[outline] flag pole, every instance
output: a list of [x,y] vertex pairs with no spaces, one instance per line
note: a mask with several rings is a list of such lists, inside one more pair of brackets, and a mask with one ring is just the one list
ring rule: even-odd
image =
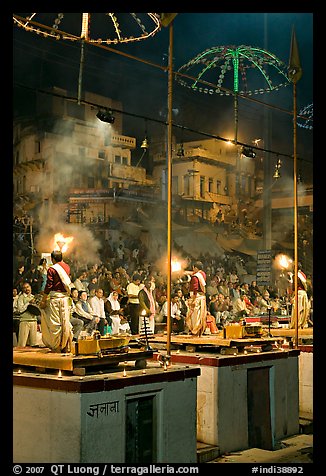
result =
[[295,280],[294,278],[295,310],[295,347],[298,347],[299,340],[298,317],[298,204],[297,181],[297,162],[296,143],[297,145],[296,134],[297,130],[296,125],[297,118],[296,105],[297,100],[296,93],[296,81],[293,84],[293,138],[294,164],[293,168],[294,192],[294,272]]
[[161,24],[166,27],[169,26],[169,44],[168,67],[168,118],[167,157],[167,344],[166,348],[167,352],[166,357],[168,363],[171,356],[171,334],[172,330],[171,313],[171,260],[172,238],[171,227],[172,229],[172,148],[172,95],[173,73],[173,21],[177,13],[161,13]]
[[294,28],[293,26],[290,51],[289,70],[288,75],[289,79],[293,84],[293,161],[294,199],[294,278],[293,282],[294,286],[294,312],[295,334],[295,347],[298,348],[299,340],[298,317],[298,201],[297,178],[297,89],[296,84],[302,75],[302,70],[299,55],[297,42]]
[[171,315],[171,256],[172,238],[171,234],[172,220],[171,221],[172,213],[172,85],[173,63],[173,20],[169,26],[169,49],[168,72],[168,142],[167,140],[168,148],[167,154],[168,156],[168,167],[167,174],[168,186],[167,201],[168,199],[167,222],[167,358],[170,359],[171,347],[171,334],[172,330]]
[[82,19],[81,40],[81,45],[80,64],[78,82],[78,100],[77,102],[79,106],[81,103],[82,81],[83,72],[84,66],[84,60],[85,52],[84,54],[85,44],[85,40],[88,40],[90,15],[89,13],[82,13]]

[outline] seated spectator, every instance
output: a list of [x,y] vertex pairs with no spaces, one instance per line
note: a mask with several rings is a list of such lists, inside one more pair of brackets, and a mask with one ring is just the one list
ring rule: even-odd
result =
[[[90,278],[90,281],[87,288],[88,294],[90,298],[96,295],[96,290],[99,289],[98,280],[97,276],[96,275],[92,275]],[[104,289],[103,292],[104,294]]]
[[128,322],[125,318],[118,299],[119,296],[117,291],[112,291],[107,299],[106,299],[104,304],[106,315],[111,319],[112,335],[117,335],[122,333],[126,333],[130,334],[131,332],[130,327]]
[[17,340],[19,332],[20,316],[17,305],[18,299],[18,292],[17,288],[13,288],[13,325],[14,339],[16,339],[16,343],[13,345],[17,345]]
[[76,313],[79,319],[83,320],[84,324],[84,330],[89,334],[87,335],[92,335],[92,332],[97,329],[97,325],[101,319],[93,315],[93,311],[87,299],[88,299],[86,290],[81,290],[78,294],[78,301],[76,305]]
[[209,296],[211,296],[218,293],[218,284],[216,278],[213,278],[208,282],[206,292]]
[[110,285],[111,291],[117,291],[119,296],[119,299],[125,296],[126,292],[123,286],[120,272],[119,271],[115,271],[113,274],[112,278],[110,281]]
[[103,294],[103,289],[100,288],[95,291],[95,295],[91,297],[90,297],[88,301],[92,309],[92,314],[99,318],[100,319],[98,323],[97,329],[98,329],[101,335],[104,335],[104,326],[108,324],[107,320],[106,319],[104,305],[105,302],[103,298],[104,292]]
[[235,299],[233,302],[233,311],[234,321],[238,322],[241,319],[249,315],[250,311],[247,306],[245,299],[245,294],[241,293],[239,298]]
[[216,325],[215,317],[209,312],[207,312],[206,319],[206,330],[205,328],[204,334],[218,334],[218,329]]
[[274,312],[275,313],[279,313],[281,312],[282,304],[280,297],[277,295],[272,299],[271,300],[271,305]]
[[231,282],[234,286],[234,284],[239,283],[239,278],[237,274],[237,271],[234,269],[230,272],[229,276],[229,280],[228,278],[229,282]]
[[182,289],[177,287],[175,291],[178,298],[177,301],[177,305],[179,309],[180,313],[180,319],[178,323],[177,324],[177,328],[179,333],[183,333],[186,332],[186,326],[185,322],[188,310],[187,302],[186,301],[183,295]]
[[225,298],[225,297],[222,293],[218,293],[220,294],[214,296],[213,302],[210,303],[209,310],[211,314],[215,317],[217,327],[222,328],[230,317],[231,307],[229,298]]
[[215,318],[216,320],[216,310],[218,294],[214,293],[216,294],[211,295],[208,304],[208,310]]
[[87,276],[87,275],[86,271],[81,271],[78,276],[73,283],[74,287],[79,291],[83,291],[81,290],[88,292],[87,288],[85,285],[85,280]]
[[271,307],[271,304],[270,295],[267,289],[263,293],[263,295],[257,296],[256,301],[256,307],[258,307],[260,313],[266,314]]
[[251,314],[252,313],[253,313],[255,309],[255,307],[253,303],[251,301],[249,295],[245,292],[242,291],[243,297],[246,304],[247,308]]
[[27,280],[30,284],[32,289],[32,294],[34,295],[39,294],[41,286],[42,281],[42,277],[41,274],[36,265],[32,265],[30,269],[26,272],[25,276],[26,282]]
[[234,303],[234,302],[240,298],[241,292],[241,287],[239,283],[235,283],[230,290],[230,297],[232,301],[233,305]]
[[37,315],[34,313],[27,307],[34,302],[34,296],[32,293],[32,289],[30,283],[23,283],[22,292],[18,297],[17,304],[17,310],[20,315],[19,333],[18,342],[18,347],[25,347],[28,341],[30,346],[37,346]]
[[78,291],[76,288],[72,288],[71,291],[70,297],[71,307],[71,311],[70,322],[72,326],[73,338],[74,341],[77,341],[81,331],[83,330],[84,325],[84,321],[78,317],[78,315],[76,312],[76,305],[78,301]]
[[221,280],[218,286],[218,293],[222,293],[225,297],[230,296],[230,289],[225,279],[221,279]]
[[250,299],[253,304],[255,304],[255,301],[258,295],[259,297],[260,293],[260,290],[257,284],[256,280],[252,280],[250,285],[249,287],[249,291]]
[[[181,316],[181,312],[179,308],[178,303],[179,298],[177,294],[173,293],[172,295],[171,293],[171,314],[170,314],[172,322],[171,321],[171,325],[172,331],[174,327],[175,328],[176,332],[177,333],[183,332],[185,327],[185,323]],[[167,323],[167,315],[168,309],[167,304],[167,298],[162,305],[161,310],[160,312],[163,317],[162,321],[163,323]]]

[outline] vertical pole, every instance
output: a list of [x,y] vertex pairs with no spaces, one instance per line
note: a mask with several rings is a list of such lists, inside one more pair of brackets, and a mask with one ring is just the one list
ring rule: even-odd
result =
[[298,336],[299,332],[298,325],[298,316],[299,312],[298,307],[298,212],[297,173],[297,136],[296,138],[297,130],[297,95],[296,84],[302,75],[302,70],[299,55],[298,47],[296,39],[294,27],[293,26],[292,33],[289,66],[289,78],[293,83],[293,161],[294,163],[293,168],[294,190],[293,192],[294,196],[294,282],[294,312],[295,334],[295,346],[298,347],[299,340]]
[[[265,250],[271,250],[272,244],[271,217],[272,219],[272,191],[271,156],[269,152],[264,153],[263,174],[263,246]],[[271,113],[270,109],[266,107],[264,110],[264,146],[268,151],[271,147]],[[266,12],[264,15],[264,48],[268,50],[268,17]]]
[[80,66],[79,72],[78,87],[78,95],[77,97],[78,101],[78,105],[80,105],[81,101],[81,97],[82,79],[84,63],[84,52],[85,38],[87,41],[88,37],[89,29],[90,17],[89,13],[82,13],[81,37],[81,45]]
[[298,335],[299,334],[298,327],[298,205],[297,182],[297,150],[296,143],[297,121],[297,108],[296,101],[297,103],[296,92],[296,81],[293,84],[293,145],[294,173],[293,177],[294,183],[294,282],[294,294],[295,298],[294,300],[295,322],[295,347],[298,347],[299,340]]
[[81,103],[81,98],[82,82],[82,78],[84,62],[84,40],[82,37],[81,42],[81,46],[80,65],[79,71],[78,86],[78,93],[77,97],[78,101],[77,101],[79,106]]
[[236,92],[234,96],[234,112],[235,124],[234,139],[234,143],[237,144],[238,130],[238,93]]
[[238,51],[237,53],[233,58],[232,60],[233,64],[233,73],[234,79],[233,77],[234,97],[234,112],[235,126],[234,139],[234,143],[237,144],[238,130],[238,102],[239,80],[238,78],[239,74],[239,60]]
[[170,357],[171,339],[171,271],[171,232],[172,200],[172,90],[173,68],[173,20],[169,26],[169,47],[168,70],[168,124],[167,157],[168,161],[167,170],[167,357]]

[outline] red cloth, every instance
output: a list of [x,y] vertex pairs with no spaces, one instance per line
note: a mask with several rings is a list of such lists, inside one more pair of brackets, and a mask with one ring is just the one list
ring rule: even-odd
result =
[[[58,273],[57,272],[53,267],[49,267],[49,268],[47,272],[47,282],[44,290],[44,294],[48,295],[51,291],[60,292],[64,292],[65,294],[66,290],[65,287],[60,278]],[[69,277],[70,275],[70,266],[66,263],[62,261],[61,260],[58,264],[65,270],[68,275]]]
[[[191,276],[190,287],[190,292],[191,290],[194,294],[195,296],[198,292],[202,292],[199,281],[198,277],[194,275]],[[203,270],[198,271],[202,274],[206,283],[206,274]]]
[[216,325],[215,318],[209,313],[207,313],[206,320],[206,325],[210,330],[211,334],[218,334],[218,329]]

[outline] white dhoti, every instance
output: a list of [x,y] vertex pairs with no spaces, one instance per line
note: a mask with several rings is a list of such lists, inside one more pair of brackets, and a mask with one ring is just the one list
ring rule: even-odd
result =
[[[311,307],[307,295],[306,291],[299,289],[298,292],[298,328],[303,328],[308,327],[308,325],[310,314]],[[295,302],[293,302],[292,309],[291,317],[290,328],[295,328],[296,313],[295,312]]]
[[51,291],[49,295],[49,301],[47,306],[41,313],[41,323],[42,339],[45,346],[58,352],[65,351],[70,353],[73,334],[72,331],[72,326],[70,322],[70,310],[68,296],[63,293]]
[[188,306],[189,306],[186,318],[186,324],[191,334],[198,336],[201,336],[204,332],[206,328],[207,305],[206,304],[206,296],[198,294],[192,297],[188,301]]

